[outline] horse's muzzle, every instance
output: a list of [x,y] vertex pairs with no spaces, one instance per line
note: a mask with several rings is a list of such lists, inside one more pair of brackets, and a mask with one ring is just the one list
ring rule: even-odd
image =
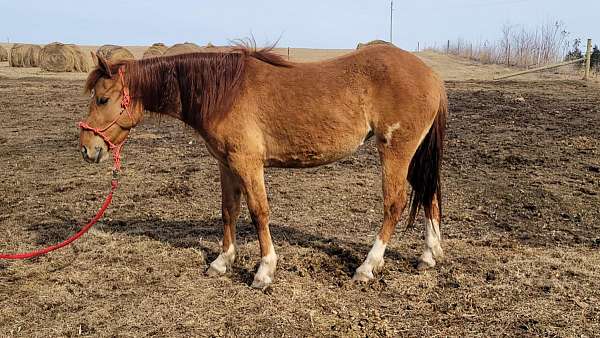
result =
[[85,161],[89,163],[99,163],[105,160],[107,156],[106,151],[101,147],[97,146],[92,149],[88,149],[85,145],[81,147],[81,150],[82,156]]

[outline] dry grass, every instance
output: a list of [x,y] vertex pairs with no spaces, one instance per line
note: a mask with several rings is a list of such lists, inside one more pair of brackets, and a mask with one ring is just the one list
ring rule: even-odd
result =
[[[249,336],[337,335],[347,336],[450,335],[471,336],[521,335],[576,336],[600,331],[600,315],[598,306],[600,283],[600,254],[594,249],[537,248],[518,245],[498,247],[482,241],[449,240],[444,243],[450,255],[446,263],[433,272],[417,273],[408,261],[388,260],[388,267],[376,282],[363,286],[352,284],[344,270],[336,271],[337,260],[322,250],[283,243],[278,248],[281,258],[276,286],[264,294],[251,289],[238,276],[245,276],[255,269],[256,240],[244,243],[234,273],[228,277],[210,278],[202,276],[200,271],[205,264],[202,254],[190,248],[179,248],[142,236],[133,236],[96,230],[73,250],[36,263],[16,264],[3,272],[0,282],[4,294],[10,294],[10,299],[2,300],[0,332],[12,336],[28,336],[33,332],[48,336],[134,336],[147,335],[172,336]],[[409,243],[420,239],[412,237],[390,247],[391,254],[414,252]],[[348,250],[357,255],[351,244],[330,244],[333,250]]]
[[116,62],[126,60],[131,60],[135,59],[133,54],[126,48],[121,46],[113,45],[104,45],[99,47],[96,53],[102,57],[110,62]]
[[30,44],[13,44],[10,51],[9,65],[12,67],[26,67],[24,68],[39,67],[39,55],[41,50],[41,46]]
[[40,68],[46,71],[55,72],[82,72],[87,73],[90,67],[86,57],[78,46],[74,45],[55,42],[47,45],[43,47],[40,53]]
[[144,58],[158,57],[162,56],[167,49],[167,46],[162,43],[155,43],[147,49],[144,53],[142,58],[146,59]]
[[200,52],[201,48],[197,45],[193,43],[187,42],[183,43],[176,44],[170,47],[165,51],[163,55],[165,56],[182,54],[189,53]]
[[0,46],[0,62],[7,62],[9,57],[9,55],[7,49],[2,46]]

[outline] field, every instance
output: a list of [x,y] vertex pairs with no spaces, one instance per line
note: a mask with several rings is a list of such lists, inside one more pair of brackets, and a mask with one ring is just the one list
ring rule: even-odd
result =
[[[443,170],[445,216],[441,231],[446,257],[433,271],[417,272],[416,261],[423,245],[422,219],[415,229],[400,225],[386,255],[386,265],[373,283],[357,285],[351,281],[353,271],[365,257],[382,220],[380,170],[374,144],[368,142],[354,156],[334,164],[307,170],[270,169],[266,176],[272,212],[271,229],[280,259],[274,285],[263,293],[249,287],[258,262],[258,243],[245,208],[238,224],[239,255],[232,273],[215,279],[204,275],[208,263],[217,256],[221,237],[220,196],[217,165],[192,130],[171,119],[150,117],[133,133],[124,150],[124,173],[121,187],[103,221],[74,246],[32,261],[0,262],[0,337],[98,336],[496,336],[596,336],[600,330],[600,99],[598,84],[570,80],[485,82],[495,71],[435,54],[420,54],[446,77],[450,103],[446,156]],[[95,213],[109,188],[110,164],[95,166],[85,164],[77,150],[78,136],[77,122],[87,111],[87,98],[82,94],[83,76],[72,74],[62,77],[31,70],[11,74],[5,63],[0,68],[0,228],[0,252],[34,249],[66,238]]]

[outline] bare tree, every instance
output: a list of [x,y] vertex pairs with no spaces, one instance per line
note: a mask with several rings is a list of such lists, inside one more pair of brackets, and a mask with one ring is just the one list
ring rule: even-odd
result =
[[[558,21],[544,23],[530,30],[524,26],[506,24],[502,26],[501,37],[496,41],[485,40],[473,42],[458,38],[447,47],[443,47],[444,51],[454,55],[485,63],[492,63],[523,67],[540,66],[562,60],[568,49],[568,35],[564,23]],[[435,46],[427,49],[441,50]]]

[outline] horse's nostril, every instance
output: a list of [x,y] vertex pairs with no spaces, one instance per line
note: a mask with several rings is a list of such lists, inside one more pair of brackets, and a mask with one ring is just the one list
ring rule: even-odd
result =
[[99,163],[102,156],[101,157],[102,151],[102,147],[97,147],[99,146],[95,147],[96,151],[94,161],[95,159],[95,163]]
[[87,148],[84,146],[82,146],[81,149],[82,156],[85,158],[87,157]]

